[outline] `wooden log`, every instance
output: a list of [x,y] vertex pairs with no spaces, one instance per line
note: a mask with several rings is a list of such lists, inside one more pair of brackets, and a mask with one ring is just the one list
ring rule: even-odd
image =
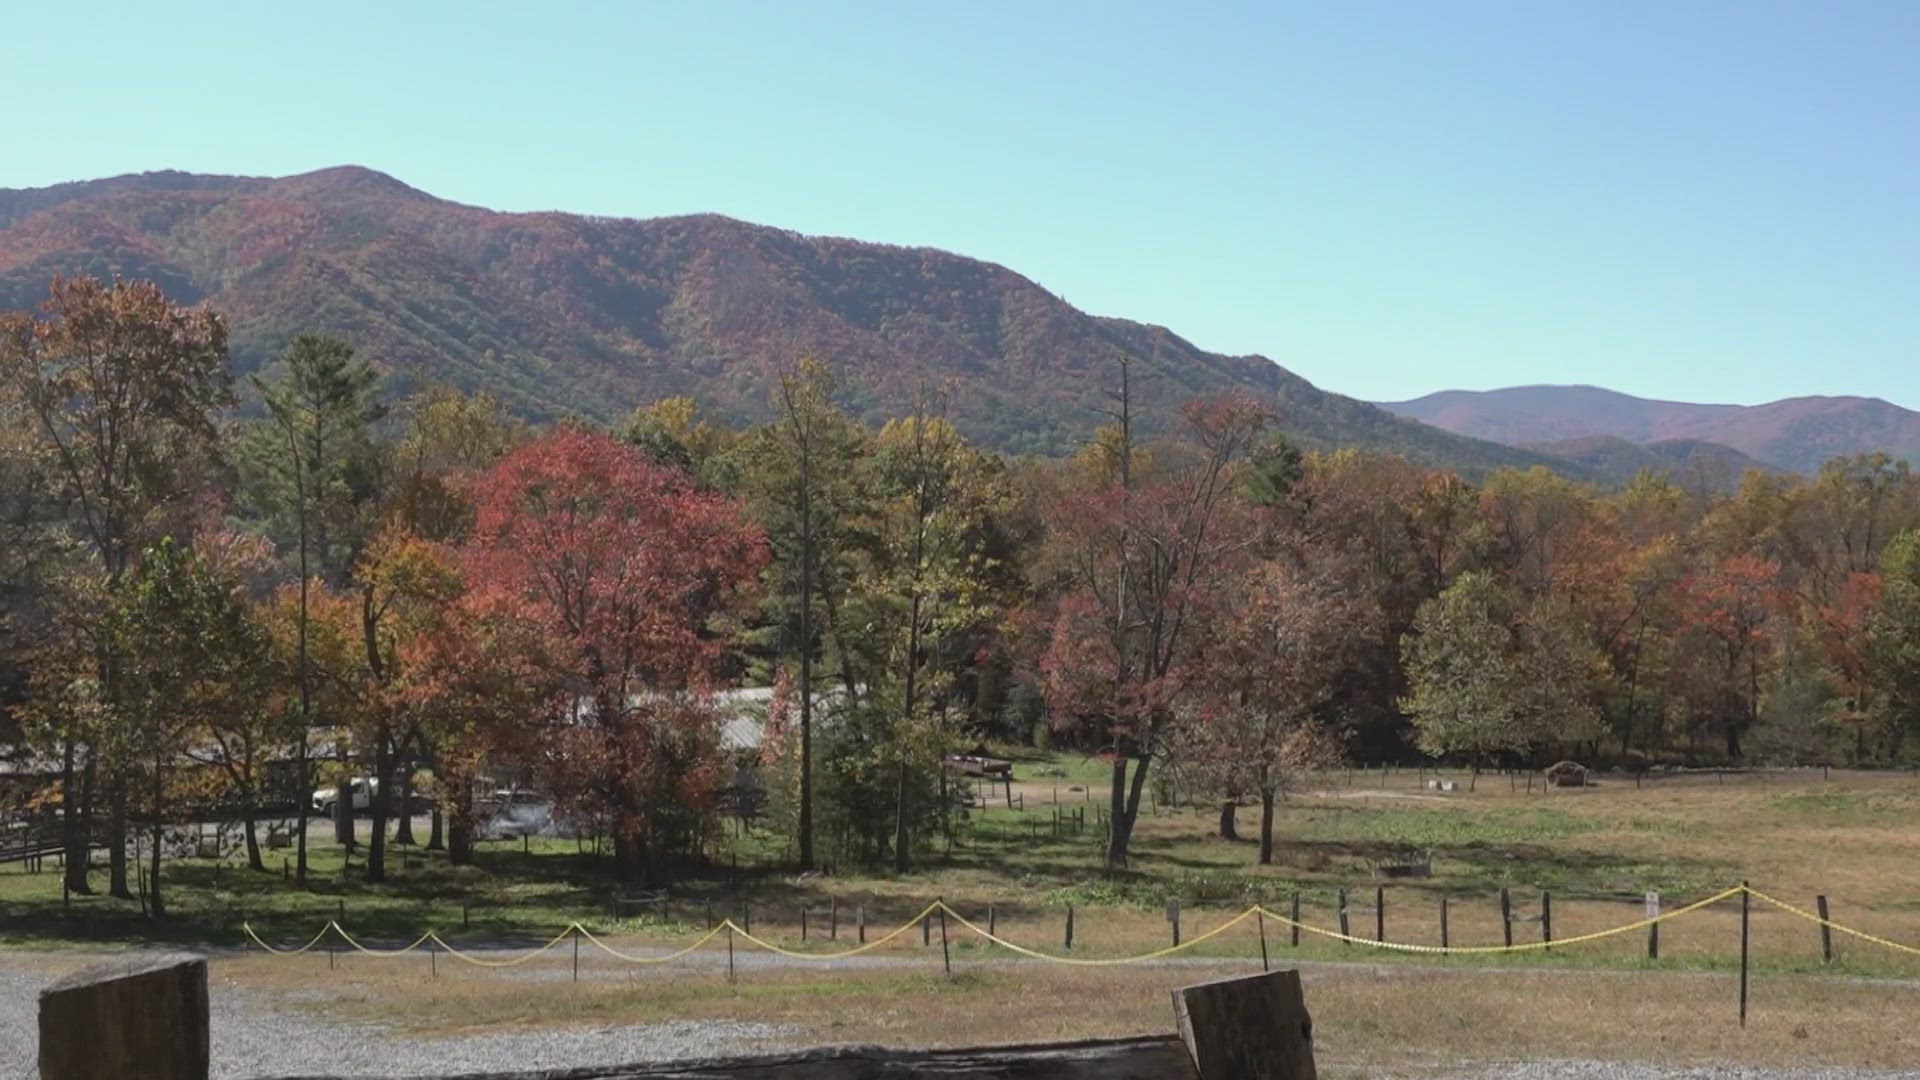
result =
[[[896,1080],[932,1076],[956,1080],[1000,1080],[1196,1080],[1188,1051],[1177,1036],[1167,1035],[1048,1044],[935,1050],[899,1049],[870,1046],[844,1046],[781,1054],[659,1063],[461,1075],[457,1080]],[[287,1080],[346,1080],[328,1073],[287,1078]]]
[[1299,972],[1290,969],[1199,984],[1172,991],[1177,1026],[1201,1080],[1317,1080],[1312,1043],[1312,1023],[1305,1006]]
[[207,1080],[210,1066],[209,1017],[206,959],[183,953],[136,954],[92,965],[62,978],[42,991],[39,1002],[39,1075],[45,1080],[91,1080],[110,1077],[140,1077],[146,1080]]

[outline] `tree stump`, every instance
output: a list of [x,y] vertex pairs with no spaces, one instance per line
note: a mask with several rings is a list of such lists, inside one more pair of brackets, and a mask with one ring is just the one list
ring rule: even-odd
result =
[[1312,1023],[1307,1011],[1298,971],[1282,970],[1254,976],[1225,979],[1182,988],[1172,992],[1178,1029],[1201,1080],[1317,1080],[1312,1047]]
[[39,1007],[39,1067],[41,1080],[102,1080],[137,1076],[146,1080],[207,1080],[210,1060],[207,972],[205,958],[183,953],[137,954],[99,963],[69,974],[41,992]]

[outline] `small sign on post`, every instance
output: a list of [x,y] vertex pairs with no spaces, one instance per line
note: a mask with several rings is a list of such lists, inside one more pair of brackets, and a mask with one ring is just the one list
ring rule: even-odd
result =
[[1180,907],[1178,899],[1168,901],[1166,908],[1166,917],[1171,927],[1173,945],[1177,947],[1180,943]]

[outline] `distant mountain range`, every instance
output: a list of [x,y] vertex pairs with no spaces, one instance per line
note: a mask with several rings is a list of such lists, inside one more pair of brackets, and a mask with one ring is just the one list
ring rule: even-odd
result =
[[805,354],[829,360],[843,377],[848,405],[871,421],[902,412],[923,383],[949,387],[950,415],[970,437],[1002,451],[1059,454],[1073,449],[1103,422],[1118,358],[1131,359],[1143,427],[1165,428],[1181,400],[1240,387],[1276,403],[1286,432],[1309,447],[1363,446],[1468,471],[1556,462],[1544,454],[1459,436],[1317,388],[1264,357],[1210,354],[1162,327],[1085,314],[1010,269],[944,252],[810,236],[710,215],[643,220],[501,213],[441,200],[365,168],[343,167],[279,179],[152,173],[0,193],[0,311],[42,301],[53,274],[81,272],[155,279],[180,301],[207,301],[231,318],[236,365],[244,372],[262,367],[300,330],[341,334],[389,375],[393,393],[433,381],[489,390],[536,419],[578,414],[609,422],[662,395],[691,394],[719,417],[736,421],[765,418],[773,373]]
[[[1777,469],[1810,474],[1834,456],[1883,451],[1897,458],[1920,459],[1920,414],[1874,397],[1796,397],[1754,406],[1685,403],[1644,399],[1592,386],[1525,386],[1483,392],[1446,391],[1403,402],[1381,403],[1389,411],[1463,435],[1570,456],[1612,476],[1614,470],[1601,465],[1605,457],[1628,457],[1616,444],[1594,439],[1619,440],[1662,458],[1715,459],[1721,467],[1739,467],[1742,457]],[[1708,452],[1701,444],[1716,444],[1722,449]]]

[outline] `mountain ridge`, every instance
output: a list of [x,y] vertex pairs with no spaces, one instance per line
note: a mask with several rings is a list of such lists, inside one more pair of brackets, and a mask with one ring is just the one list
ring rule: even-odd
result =
[[1461,434],[1507,444],[1537,447],[1597,436],[1613,436],[1641,446],[1671,440],[1690,440],[1721,445],[1764,464],[1792,472],[1813,473],[1832,457],[1879,451],[1897,458],[1920,460],[1920,413],[1875,397],[1856,395],[1804,395],[1756,405],[1681,402],[1642,398],[1599,387],[1538,384],[1487,391],[1444,391],[1405,401],[1377,403],[1384,409]]
[[340,333],[389,374],[394,393],[431,381],[492,390],[517,410],[540,419],[577,414],[614,422],[638,403],[687,393],[732,422],[765,419],[769,385],[780,366],[808,353],[832,360],[850,410],[871,421],[899,413],[925,383],[949,385],[950,414],[968,436],[1005,452],[1069,452],[1099,425],[1114,362],[1131,361],[1147,430],[1168,426],[1178,401],[1203,393],[1245,388],[1279,404],[1283,429],[1309,446],[1361,445],[1475,473],[1504,465],[1558,464],[1546,455],[1458,436],[1319,389],[1268,358],[1208,353],[1165,327],[1083,312],[1011,268],[936,249],[813,236],[709,213],[647,219],[594,217],[551,211],[505,213],[445,200],[363,166],[341,166],[282,178],[211,176],[173,171],[127,175],[33,189],[0,190],[0,310],[35,306],[57,272],[153,278],[179,301],[210,303],[229,317],[237,371],[261,370],[296,331]]

